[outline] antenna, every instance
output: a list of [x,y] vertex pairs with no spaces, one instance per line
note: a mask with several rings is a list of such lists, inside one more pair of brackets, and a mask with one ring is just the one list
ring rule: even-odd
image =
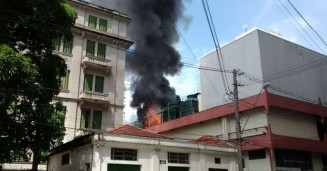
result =
[[245,24],[241,27],[243,27],[245,33],[246,32],[248,31],[247,26],[247,24]]

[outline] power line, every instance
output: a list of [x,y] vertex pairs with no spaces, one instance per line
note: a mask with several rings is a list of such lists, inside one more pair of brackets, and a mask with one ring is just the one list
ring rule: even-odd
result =
[[320,39],[324,44],[327,48],[327,45],[323,38],[319,35],[319,34],[309,23],[297,9],[292,3],[290,0],[287,0],[289,3],[298,14],[305,22],[314,32]]
[[[294,23],[292,22],[291,21],[287,15],[277,3],[275,0],[273,0],[274,3],[277,8],[281,11],[284,16],[286,16],[287,19],[292,25],[300,35],[308,44],[308,46],[309,44],[312,49],[313,47],[313,46],[307,39]],[[297,20],[296,21],[297,23]]]
[[[274,85],[270,85],[269,87],[284,94],[297,98],[302,100],[307,101],[314,103],[317,101],[303,96],[301,95],[295,94],[297,93],[290,92]],[[258,83],[263,84],[265,81],[250,75],[245,73],[244,76],[249,79]]]
[[[188,48],[192,55],[199,64],[200,62],[195,55],[192,49],[181,32],[180,31],[176,25],[176,28],[179,34],[184,42]],[[217,89],[214,85],[213,82],[212,82],[207,74],[208,73],[204,70],[203,72],[213,88],[214,88],[215,91],[220,98],[227,103],[228,103],[226,99],[221,96]],[[231,110],[228,108],[227,106],[228,110]]]
[[[208,10],[206,4],[204,0],[202,0],[202,3],[203,7],[206,17],[209,27],[210,31],[215,47],[217,55],[218,63],[219,63],[219,67],[222,69],[224,69],[222,63],[219,53],[218,47],[214,34],[213,27],[211,21],[209,17]],[[222,78],[224,87],[226,93],[229,94],[229,92],[230,92],[228,87],[227,87],[228,85],[226,81],[225,76],[222,72],[221,74]]]
[[[209,4],[207,0],[205,0],[207,7],[209,15],[209,18],[212,24],[215,38],[218,46],[218,49],[222,65],[222,66],[225,71],[225,65],[223,57],[221,50],[221,49],[218,37],[216,31],[215,25],[213,21]],[[226,82],[227,82],[227,86],[229,91],[228,93],[230,93],[230,89],[228,79],[226,75],[227,74],[224,74]]]
[[314,40],[309,34],[303,27],[299,22],[293,15],[289,10],[284,4],[285,3],[281,2],[281,0],[278,0],[282,5],[287,12],[300,27],[310,39],[320,50],[323,54],[326,54],[321,48]]

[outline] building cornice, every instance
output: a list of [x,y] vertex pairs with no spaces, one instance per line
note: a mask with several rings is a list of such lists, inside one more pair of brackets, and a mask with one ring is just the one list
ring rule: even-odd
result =
[[82,37],[83,38],[89,38],[95,40],[96,40],[110,44],[124,49],[126,50],[127,49],[134,44],[133,43],[133,42],[129,40],[116,36],[106,33],[95,30],[90,29],[83,26],[75,25],[76,26],[72,27],[72,31],[73,35]]
[[104,13],[114,18],[125,21],[125,22],[129,23],[133,20],[130,18],[125,14],[118,11],[107,8],[91,3],[81,0],[69,0],[68,2],[77,6],[80,5],[81,7],[81,5],[85,8],[90,8],[88,9],[96,10],[96,11]]

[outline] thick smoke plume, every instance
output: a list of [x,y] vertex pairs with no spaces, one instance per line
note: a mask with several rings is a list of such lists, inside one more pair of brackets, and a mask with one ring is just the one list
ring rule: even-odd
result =
[[176,27],[177,20],[183,17],[183,8],[184,8],[182,0],[110,0],[103,1],[97,0],[93,0],[97,3],[105,6],[109,8],[113,8],[125,13],[132,18],[132,22],[128,27],[128,38],[135,42],[132,50],[127,53],[126,62],[126,68],[136,76],[133,81],[132,85],[134,89],[133,100],[130,106],[138,108],[138,120],[142,121],[146,114],[147,109],[152,105],[160,107],[164,107],[168,102],[176,99],[176,96],[174,88],[170,87],[169,81],[165,78],[165,75],[174,75],[178,73],[182,66],[180,62],[181,58],[180,54],[174,49],[173,45],[179,41],[179,36]]

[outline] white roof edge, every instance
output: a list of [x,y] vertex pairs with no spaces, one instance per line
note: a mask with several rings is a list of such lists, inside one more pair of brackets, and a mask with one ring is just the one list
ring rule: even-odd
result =
[[[279,38],[286,41],[294,44],[301,47],[313,52],[317,53],[323,56],[327,56],[323,54],[314,50],[308,48],[291,41],[287,39],[281,35],[279,35],[279,34],[272,31],[269,32],[260,28],[256,27],[255,27],[251,29],[246,32],[243,33],[238,36],[232,41],[221,47],[222,48],[229,45],[230,44],[250,34],[255,31],[260,31],[268,34]],[[200,62],[201,60],[201,59],[206,57],[215,52],[217,50],[213,50],[213,51],[207,54],[202,56],[201,58],[200,56]]]
[[[255,27],[239,35],[232,41],[221,47],[222,48],[226,46],[227,46],[235,41],[240,39],[255,31],[259,30],[264,32],[269,33],[265,31],[264,30],[257,27]],[[201,57],[200,56],[200,61],[203,57],[204,58],[213,53],[217,51],[214,49],[214,50],[210,52],[207,54],[206,54]],[[271,34],[270,32],[269,34]]]

